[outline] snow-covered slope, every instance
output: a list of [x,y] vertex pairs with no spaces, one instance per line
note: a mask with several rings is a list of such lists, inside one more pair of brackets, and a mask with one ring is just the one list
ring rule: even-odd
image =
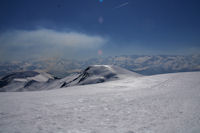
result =
[[72,86],[77,85],[83,85],[92,84],[101,83],[103,82],[115,80],[130,77],[134,78],[142,76],[141,75],[119,67],[110,65],[93,65],[88,67],[83,71],[82,70],[81,74],[78,74],[77,77],[71,80],[68,80],[64,82],[61,86],[62,87]]
[[136,78],[128,77],[104,83],[80,86],[75,86],[47,91],[27,92],[14,92],[0,93],[0,132],[5,133],[38,133],[103,133],[200,133],[200,72],[189,72],[187,73],[179,73],[148,76],[144,76]]
[[0,90],[1,92],[8,91],[23,91],[40,90],[36,88],[43,86],[43,84],[48,82],[52,80],[54,80],[54,76],[53,78],[50,74],[44,72],[38,71],[24,71],[22,72],[16,72],[8,75],[4,77],[0,80]]

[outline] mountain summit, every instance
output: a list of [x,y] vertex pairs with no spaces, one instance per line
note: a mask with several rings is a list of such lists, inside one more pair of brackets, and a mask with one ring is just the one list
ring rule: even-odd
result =
[[130,71],[117,66],[109,65],[93,65],[88,67],[79,74],[73,79],[69,81],[63,83],[61,87],[61,88],[64,87],[78,85],[82,85],[91,84],[100,83],[104,82],[118,79],[126,77],[137,77],[141,76],[141,75]]

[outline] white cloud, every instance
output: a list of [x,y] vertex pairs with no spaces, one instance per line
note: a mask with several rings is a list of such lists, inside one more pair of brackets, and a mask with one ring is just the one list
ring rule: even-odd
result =
[[24,30],[19,30],[9,31],[4,33],[0,35],[0,47],[5,46],[3,47],[8,47],[17,46],[21,47],[26,46],[24,47],[31,46],[55,46],[55,47],[58,46],[60,47],[65,46],[76,48],[93,48],[98,47],[106,43],[106,39],[103,38],[99,36],[93,36],[82,33],[74,32],[61,32],[53,30],[47,29],[39,29],[37,30],[30,30],[32,31]]

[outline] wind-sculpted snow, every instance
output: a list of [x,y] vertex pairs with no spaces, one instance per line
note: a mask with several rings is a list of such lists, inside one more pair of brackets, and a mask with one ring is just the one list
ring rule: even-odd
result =
[[0,132],[5,133],[200,133],[200,127],[200,72],[192,72],[188,73],[179,73],[148,76],[144,76],[136,78],[132,77],[121,78],[121,79],[103,83],[80,86],[75,86],[47,91],[27,92],[23,92],[19,93],[15,92],[0,93]]

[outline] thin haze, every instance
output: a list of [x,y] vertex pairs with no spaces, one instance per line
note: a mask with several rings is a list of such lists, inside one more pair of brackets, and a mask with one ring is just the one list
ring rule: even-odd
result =
[[40,1],[30,0],[20,0],[16,1],[10,0],[1,0],[0,3],[0,60],[4,59],[5,60],[15,58],[31,57],[36,56],[38,57],[55,56],[77,59],[104,56],[127,54],[184,54],[196,54],[200,53],[200,0],[194,0],[130,0],[61,0],[44,0]]

